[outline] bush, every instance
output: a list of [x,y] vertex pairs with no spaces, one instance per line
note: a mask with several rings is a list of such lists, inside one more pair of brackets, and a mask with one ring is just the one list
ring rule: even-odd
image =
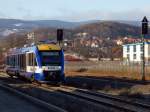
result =
[[75,72],[85,72],[89,70],[86,68],[81,68]]

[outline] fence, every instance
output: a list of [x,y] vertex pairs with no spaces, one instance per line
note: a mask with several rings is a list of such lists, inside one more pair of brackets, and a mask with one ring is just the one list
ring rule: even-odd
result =
[[[65,71],[78,72],[87,72],[91,73],[104,74],[115,75],[122,76],[126,77],[126,76],[135,78],[139,78],[141,77],[141,73],[142,65],[139,63],[134,64],[136,63],[126,63],[122,61],[102,61],[96,62],[84,61],[86,62],[82,61],[84,62],[66,62],[65,65]],[[146,77],[150,77],[150,65],[147,64],[145,68],[145,73]]]

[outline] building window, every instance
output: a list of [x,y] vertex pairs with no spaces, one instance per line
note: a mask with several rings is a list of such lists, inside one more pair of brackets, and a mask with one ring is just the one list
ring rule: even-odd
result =
[[140,59],[143,60],[143,53],[140,54]]
[[133,48],[133,52],[136,52],[136,45],[134,45]]
[[140,45],[140,51],[143,52],[143,45]]
[[133,59],[136,59],[136,54],[133,54]]
[[131,51],[130,50],[129,44],[127,47],[127,52]]

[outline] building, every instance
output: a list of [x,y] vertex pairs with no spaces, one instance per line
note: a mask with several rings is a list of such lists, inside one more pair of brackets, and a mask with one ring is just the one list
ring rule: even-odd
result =
[[[143,47],[142,43],[134,43],[130,44],[127,44],[123,45],[123,60],[129,62],[138,62],[142,61],[143,53]],[[144,46],[145,51],[144,58],[145,56],[145,61],[148,62],[150,61],[150,42],[145,42],[145,46]]]

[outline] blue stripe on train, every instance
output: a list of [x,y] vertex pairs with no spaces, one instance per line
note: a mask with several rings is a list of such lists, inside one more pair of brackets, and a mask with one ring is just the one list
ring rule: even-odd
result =
[[[39,81],[43,81],[45,78],[43,74],[44,73],[34,73],[34,75],[35,79]],[[31,77],[33,74],[33,72],[26,72],[25,75],[26,78],[31,78]]]

